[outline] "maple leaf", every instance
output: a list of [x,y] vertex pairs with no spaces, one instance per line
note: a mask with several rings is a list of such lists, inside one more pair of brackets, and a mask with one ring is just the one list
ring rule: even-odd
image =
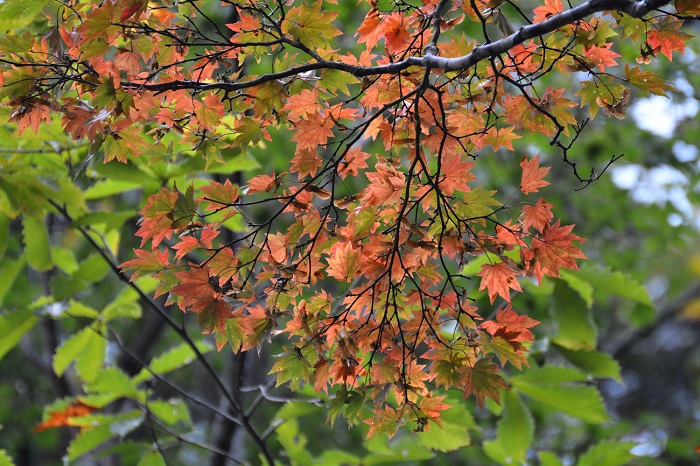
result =
[[358,176],[360,169],[367,168],[366,160],[371,156],[368,153],[361,151],[359,147],[353,147],[347,151],[341,162],[340,161],[338,172],[341,178],[344,179],[347,175]]
[[405,175],[397,170],[392,166],[381,163],[375,165],[376,172],[369,172],[365,174],[370,181],[370,185],[362,200],[370,205],[391,204],[396,204],[399,200],[405,184]]
[[560,226],[560,219],[553,224],[547,225],[542,234],[541,238],[533,238],[532,254],[534,257],[534,273],[540,283],[544,275],[557,278],[559,277],[559,268],[578,269],[575,259],[580,258],[586,258],[581,249],[572,244],[575,241],[582,243],[586,240],[578,236],[571,234],[574,225]]
[[175,256],[178,261],[190,252],[196,249],[212,249],[212,241],[219,235],[219,230],[212,225],[208,225],[200,231],[181,237],[181,241],[172,247],[176,251]]
[[382,35],[385,39],[385,45],[389,53],[397,53],[403,51],[408,44],[411,34],[408,32],[406,23],[407,21],[403,12],[395,12],[388,16],[384,16],[380,26],[382,31]]
[[522,292],[522,289],[517,278],[519,273],[510,268],[505,262],[499,262],[495,264],[483,264],[480,272],[476,275],[482,277],[479,290],[487,289],[491,303],[495,302],[494,301],[497,294],[507,301],[510,302],[510,288]]
[[442,422],[440,416],[441,412],[452,407],[452,406],[442,402],[446,396],[439,396],[435,397],[431,396],[425,396],[421,401],[419,408],[422,413],[429,419],[442,426]]
[[683,54],[685,50],[685,42],[695,36],[678,30],[683,25],[683,20],[676,19],[671,16],[665,16],[658,24],[658,29],[653,29],[647,33],[647,43],[654,49],[659,48],[664,55],[672,62],[673,51],[677,51]]
[[605,72],[605,66],[615,66],[618,64],[614,59],[622,56],[609,49],[614,44],[609,43],[602,47],[595,46],[584,47],[584,55],[587,59],[592,61],[601,71]]
[[306,119],[301,120],[294,125],[296,129],[291,140],[297,142],[297,151],[304,149],[310,149],[314,150],[320,145],[326,144],[328,138],[333,136],[332,125],[332,121],[328,118],[324,118],[320,113],[316,112],[311,114],[306,114]]
[[134,271],[130,279],[132,281],[143,275],[159,271],[169,266],[168,259],[169,254],[167,250],[160,251],[160,250],[149,251],[140,249],[134,249],[137,258],[123,263],[119,266],[122,269],[130,269]]
[[292,159],[291,162],[290,173],[298,173],[298,177],[302,178],[308,175],[315,176],[319,168],[322,166],[323,160],[314,150],[299,150]]
[[319,94],[317,87],[313,89],[304,89],[298,94],[292,95],[287,99],[287,103],[282,107],[281,111],[288,111],[287,118],[291,121],[298,121],[307,114],[313,114],[318,111],[319,103],[318,104]]
[[[257,176],[250,179],[246,185],[247,189],[246,193],[264,192],[268,192],[278,185],[277,181],[279,177],[276,177],[274,172],[271,174],[262,174]],[[280,177],[283,175],[281,173]]]
[[388,406],[384,406],[384,409],[376,409],[374,412],[374,416],[368,418],[364,422],[370,426],[367,436],[368,439],[376,435],[386,433],[389,438],[393,437],[396,433],[399,426],[400,417],[392,407]]
[[164,187],[157,193],[149,196],[147,203],[140,212],[142,216],[139,221],[140,227],[135,236],[142,237],[141,248],[149,238],[152,242],[152,248],[156,248],[164,238],[170,238],[173,231],[173,224],[172,213],[178,198],[178,191],[172,191]]
[[510,333],[503,329],[499,329],[490,341],[480,338],[477,342],[482,345],[485,352],[492,352],[497,356],[503,368],[509,362],[521,371],[523,364],[529,367],[523,345],[513,339]]
[[464,394],[464,398],[473,393],[479,408],[483,408],[485,397],[491,398],[495,402],[500,405],[500,394],[499,389],[508,389],[509,387],[502,377],[498,375],[499,371],[496,365],[492,363],[490,358],[482,358],[477,361],[473,367],[466,365],[459,368],[461,388]]
[[526,156],[521,160],[520,165],[522,169],[522,175],[520,187],[521,191],[525,194],[529,194],[534,192],[538,192],[539,188],[544,187],[550,184],[549,182],[543,180],[550,170],[551,167],[539,168],[540,157],[539,155],[529,161]]
[[205,194],[197,200],[201,201],[199,202],[206,201],[209,203],[205,210],[215,210],[219,209],[223,206],[229,206],[234,204],[238,199],[240,193],[237,185],[232,184],[230,180],[227,178],[223,184],[218,182],[213,181],[207,186],[201,186],[200,191]]
[[518,315],[512,308],[510,302],[507,306],[498,310],[495,321],[486,321],[481,323],[480,327],[487,331],[492,335],[496,335],[501,330],[512,334],[510,340],[520,342],[524,342],[533,341],[533,336],[529,329],[539,324],[540,322],[525,315]]
[[72,420],[75,418],[87,416],[94,411],[96,408],[86,404],[79,400],[76,400],[59,410],[53,411],[49,414],[48,418],[36,426],[33,430],[34,433],[42,432],[53,428],[65,426],[71,426],[75,425]]
[[335,19],[339,13],[338,11],[321,11],[322,2],[311,2],[310,5],[303,4],[288,11],[284,22],[282,25],[283,32],[292,35],[308,46],[313,46],[318,48],[322,48],[328,45],[330,39],[342,33],[330,23]]
[[174,272],[174,276],[179,280],[180,284],[172,288],[172,292],[182,297],[179,306],[183,312],[190,311],[197,313],[204,309],[217,299],[218,295],[211,284],[209,270],[208,266],[201,267],[196,264],[190,264],[192,269],[182,272]]
[[675,85],[663,79],[656,73],[643,71],[637,66],[631,68],[626,63],[625,68],[625,75],[630,84],[631,84],[641,91],[646,95],[652,94],[662,96],[666,96],[669,91],[676,91]]
[[351,282],[355,277],[355,275],[361,263],[361,251],[354,248],[350,242],[338,243],[331,249],[331,256],[327,259],[328,267],[325,272],[330,276],[342,281]]
[[525,232],[531,227],[535,228],[537,231],[542,232],[546,225],[548,225],[553,219],[553,214],[551,209],[554,207],[552,203],[548,203],[545,199],[541,198],[533,205],[527,205],[522,207],[522,213],[520,218],[522,222],[522,228]]
[[551,16],[563,12],[563,4],[562,0],[545,0],[545,5],[534,8],[534,17],[533,22],[537,23],[546,20]]
[[438,186],[443,190],[445,195],[450,196],[457,190],[465,193],[469,191],[468,182],[476,180],[476,178],[470,171],[474,163],[472,162],[466,162],[462,160],[462,156],[458,154],[443,156],[441,168],[441,177]]
[[373,48],[382,36],[382,29],[380,26],[381,21],[380,18],[380,13],[374,6],[366,15],[362,23],[358,28],[356,35],[359,36],[358,43],[366,43],[366,49],[367,51]]

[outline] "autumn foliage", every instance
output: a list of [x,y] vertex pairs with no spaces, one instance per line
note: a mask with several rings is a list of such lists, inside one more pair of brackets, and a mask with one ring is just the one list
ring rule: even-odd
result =
[[[232,21],[224,25],[209,24],[197,1],[181,3],[111,0],[61,7],[43,36],[13,35],[0,40],[3,62],[0,97],[22,132],[59,118],[66,135],[89,142],[93,163],[128,163],[138,158],[176,163],[203,156],[209,169],[275,138],[288,138],[291,147],[285,172],[268,171],[243,181],[198,179],[179,186],[170,183],[148,198],[138,221],[139,248],[119,266],[132,277],[151,276],[159,282],[155,294],[185,313],[195,314],[203,332],[213,334],[219,351],[258,351],[274,338],[286,348],[272,368],[279,384],[311,384],[317,392],[336,392],[330,416],[354,416],[345,401],[355,392],[372,408],[368,436],[394,432],[403,423],[427,430],[449,406],[436,388],[456,389],[482,406],[488,397],[498,403],[507,383],[502,371],[529,365],[527,355],[537,321],[513,302],[525,282],[538,284],[585,259],[574,225],[562,225],[544,196],[550,169],[536,151],[516,146],[521,133],[542,134],[557,151],[574,182],[586,187],[601,173],[581,174],[569,149],[591,117],[625,117],[631,93],[665,95],[673,86],[644,67],[650,60],[682,53],[690,35],[681,29],[684,20],[699,13],[696,1],[585,2],[574,8],[562,1],[524,2],[464,1],[360,2],[357,31],[340,31],[333,1],[265,2],[226,0],[221,6]],[[520,184],[494,189],[478,164],[498,151],[521,168]],[[637,44],[639,62],[621,65],[618,43]],[[67,409],[39,427],[68,424],[75,413]],[[538,82],[548,72],[564,77],[563,81]],[[200,20],[211,27],[207,35],[192,24]],[[527,3],[523,9],[508,9],[510,4]]]

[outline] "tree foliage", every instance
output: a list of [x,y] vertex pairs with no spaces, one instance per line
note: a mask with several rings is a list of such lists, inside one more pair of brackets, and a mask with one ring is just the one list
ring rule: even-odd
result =
[[[1,317],[0,355],[6,353],[40,322],[56,340],[56,320],[68,320],[73,328],[62,341],[49,342],[54,380],[63,398],[46,407],[37,432],[67,425],[79,429],[67,450],[70,461],[131,435],[142,464],[163,464],[167,440],[200,444],[221,457],[231,457],[229,442],[221,448],[192,440],[186,432],[192,421],[188,406],[210,410],[246,435],[267,463],[276,461],[268,438],[273,432],[292,463],[310,464],[310,452],[294,446],[298,419],[312,402],[325,405],[329,426],[342,418],[371,438],[392,438],[406,425],[427,450],[449,451],[467,445],[474,420],[452,391],[500,414],[494,439],[482,442],[483,455],[500,464],[523,463],[533,442],[534,420],[525,399],[594,424],[611,419],[588,376],[620,378],[619,368],[609,356],[597,352],[597,330],[590,311],[594,292],[618,293],[599,284],[605,273],[638,290],[625,297],[649,305],[647,294],[633,279],[607,271],[579,271],[584,241],[573,224],[562,221],[545,195],[556,174],[578,190],[593,184],[622,154],[614,150],[590,161],[574,153],[589,121],[626,117],[632,95],[667,95],[676,88],[652,66],[662,60],[677,61],[692,36],[684,25],[700,14],[697,1],[587,1],[574,6],[560,1],[362,1],[356,10],[337,2],[224,0],[221,5],[202,2],[8,0],[0,5],[0,82],[8,133],[20,141],[3,154],[0,181],[0,218],[4,240],[21,225],[23,252],[2,265],[8,288],[26,266],[46,284],[37,296]],[[211,351],[261,354],[271,347],[279,353],[267,369],[274,378],[257,386],[262,400],[273,387],[285,385],[309,403],[289,402],[263,432],[250,415],[259,402],[244,399],[239,366],[229,383],[205,355]],[[138,339],[122,340],[121,321],[141,318],[143,308],[169,326],[177,343],[157,356],[128,348]],[[195,361],[226,409],[178,387],[169,374]],[[569,366],[534,363],[528,356],[536,331],[552,340]],[[600,455],[627,461],[629,444],[599,443],[581,457],[581,465]],[[126,283],[93,304],[80,298],[108,275]],[[547,296],[555,308],[550,316],[532,310],[538,296]],[[192,313],[204,337],[192,337],[181,315]],[[502,160],[502,174],[487,165],[497,156]],[[559,461],[542,451],[542,465]],[[186,400],[160,398],[164,393],[178,393]]]

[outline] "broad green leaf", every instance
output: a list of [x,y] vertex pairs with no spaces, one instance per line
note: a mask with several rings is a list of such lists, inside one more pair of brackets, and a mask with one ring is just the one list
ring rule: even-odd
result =
[[611,269],[591,264],[584,264],[576,274],[579,278],[587,281],[593,286],[595,291],[617,295],[649,306],[653,305],[645,287],[636,280],[628,275],[618,271],[612,271]]
[[77,301],[71,300],[68,307],[65,312],[68,316],[96,319],[99,315],[98,311],[82,303]]
[[149,450],[138,462],[137,466],[166,466],[165,460],[159,451],[155,450]]
[[297,419],[289,419],[279,425],[275,431],[277,440],[280,442],[290,460],[291,465],[301,465],[314,464],[309,452],[306,447],[308,443],[308,439],[303,433],[299,431],[299,425]]
[[576,291],[581,298],[585,302],[587,307],[590,308],[593,303],[593,285],[577,276],[576,273],[569,270],[564,269],[560,271],[561,279],[567,283],[572,290]]
[[85,200],[95,200],[113,196],[131,190],[138,189],[142,187],[141,183],[136,182],[110,179],[109,179],[99,181],[89,188],[85,190],[84,195]]
[[620,372],[620,367],[617,361],[613,359],[609,354],[592,351],[574,351],[561,347],[557,347],[557,350],[570,362],[579,368],[585,373],[590,376],[598,378],[612,378],[622,383]]
[[6,33],[7,31],[20,29],[30,24],[41,12],[48,0],[7,0],[0,5],[0,34]]
[[533,439],[534,429],[534,422],[530,413],[516,392],[509,390],[504,392],[503,399],[503,410],[501,418],[498,423],[496,440],[484,442],[484,450],[494,460],[505,465],[524,463],[527,451]]
[[540,462],[540,466],[562,466],[562,462],[559,459],[554,453],[547,451],[543,451],[538,453],[538,458]]
[[632,443],[620,443],[608,441],[603,441],[593,446],[589,450],[580,457],[577,466],[620,466],[628,464],[635,456],[630,451],[635,445]]
[[181,399],[171,399],[167,401],[159,400],[147,402],[147,407],[151,412],[153,414],[166,424],[172,426],[179,422],[187,424],[191,423],[188,407]]
[[0,277],[3,277],[0,281],[0,306],[4,301],[5,297],[10,290],[20,272],[26,263],[25,255],[22,255],[19,259],[3,261],[0,265]]
[[90,382],[94,381],[100,369],[104,364],[106,352],[106,338],[91,327],[90,326],[87,340],[83,349],[79,353],[76,358],[76,371],[81,380],[85,382]]
[[109,270],[109,266],[103,257],[97,253],[93,253],[80,263],[77,270],[72,276],[72,278],[79,280],[84,283],[93,283],[102,280]]
[[551,302],[553,320],[557,328],[556,337],[552,340],[562,346],[574,350],[591,350],[595,348],[597,337],[597,329],[592,318],[591,311],[579,294],[562,281],[556,284],[554,293]]
[[436,424],[431,422],[429,431],[424,431],[416,434],[416,438],[418,442],[425,447],[437,451],[446,452],[453,451],[471,444],[471,440],[469,429],[476,426],[470,412],[457,402],[452,402],[453,407],[441,412],[442,426]]
[[115,367],[109,367],[100,371],[94,379],[94,381],[86,386],[86,391],[89,393],[106,394],[114,397],[114,399],[121,397],[138,398],[138,392],[133,381],[122,371]]
[[68,459],[72,461],[83,455],[113,437],[109,425],[102,425],[91,428],[81,430],[75,438],[71,442],[68,447]]
[[70,275],[78,269],[78,265],[74,255],[72,251],[68,249],[61,247],[56,246],[51,248],[51,255],[53,259],[55,266],[68,275]]
[[132,210],[125,210],[127,211],[115,212],[94,212],[86,214],[73,221],[72,226],[91,226],[104,224],[107,232],[108,231],[121,228],[127,220],[137,215],[137,212]]
[[564,413],[591,423],[602,423],[610,419],[606,411],[601,397],[595,387],[581,384],[541,384],[527,383],[513,379],[513,386],[517,391],[526,395],[533,399]]
[[25,247],[25,255],[30,266],[36,270],[41,271],[50,270],[53,266],[49,237],[48,232],[44,223],[43,219],[30,215],[23,216],[23,239]]
[[512,378],[509,380],[535,384],[558,384],[576,382],[583,382],[587,381],[586,376],[576,369],[564,367],[549,366],[545,366],[540,368],[534,368]]
[[26,309],[13,312],[9,312],[0,317],[0,359],[19,343],[23,335],[31,329],[38,322],[38,318],[36,317],[31,309]]
[[286,403],[279,409],[275,415],[275,419],[289,419],[302,417],[310,413],[318,412],[319,407],[305,401],[291,401]]
[[[160,375],[170,372],[186,365],[192,362],[196,359],[196,355],[190,346],[186,343],[182,343],[153,358],[150,363],[148,368],[143,369],[133,378],[133,382],[137,384],[142,382],[152,377],[152,373]],[[213,348],[210,343],[203,340],[195,343],[198,350],[203,354],[212,350]]]
[[53,368],[56,375],[61,376],[72,362],[74,362],[77,356],[85,347],[88,343],[92,333],[94,333],[92,329],[88,327],[86,327],[72,335],[67,340],[63,341],[57,349],[53,359]]
[[113,319],[122,318],[138,319],[142,316],[141,307],[137,302],[113,302],[104,308],[101,314],[101,319],[105,324]]

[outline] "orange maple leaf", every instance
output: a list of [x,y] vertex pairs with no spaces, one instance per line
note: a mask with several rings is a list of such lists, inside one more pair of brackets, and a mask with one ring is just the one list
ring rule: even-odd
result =
[[584,54],[587,59],[592,61],[601,71],[605,72],[605,66],[616,66],[617,62],[614,60],[622,55],[610,50],[612,43],[608,43],[605,47],[592,46],[584,48]]
[[685,50],[685,42],[695,36],[678,30],[684,21],[676,19],[671,16],[665,16],[659,23],[659,29],[655,29],[648,32],[647,41],[653,50],[658,49],[672,62],[672,55],[674,50],[683,54]]
[[320,113],[316,112],[311,114],[306,114],[306,119],[301,120],[295,124],[296,130],[291,140],[297,142],[297,151],[304,149],[315,149],[317,146],[326,144],[328,138],[333,136],[332,128],[333,124],[332,119],[323,117]]
[[520,187],[521,191],[526,194],[537,192],[539,188],[544,187],[550,184],[549,182],[543,180],[550,170],[551,167],[539,168],[540,157],[539,155],[529,161],[526,156],[521,160],[520,165],[522,169],[522,175]]
[[360,265],[362,255],[360,250],[354,248],[350,242],[338,243],[331,249],[331,256],[327,259],[328,267],[325,272],[330,276],[342,281],[350,282],[354,277]]
[[522,208],[522,213],[521,218],[522,224],[522,228],[525,232],[531,227],[535,228],[537,231],[542,232],[545,226],[549,224],[553,219],[553,214],[551,210],[554,206],[546,201],[542,197],[533,205],[527,205]]
[[73,425],[72,418],[87,416],[97,408],[88,405],[78,400],[75,401],[69,404],[63,410],[59,410],[51,412],[48,418],[33,429],[34,433],[42,432],[57,427]]
[[518,272],[511,269],[505,262],[499,262],[495,264],[483,264],[481,270],[477,275],[482,278],[479,290],[487,289],[491,303],[493,303],[497,294],[510,303],[510,288],[519,291],[523,291],[517,279]]
[[534,9],[534,13],[535,13],[533,21],[535,23],[541,22],[549,18],[551,16],[563,12],[563,4],[562,0],[545,0],[545,6],[540,6]]

